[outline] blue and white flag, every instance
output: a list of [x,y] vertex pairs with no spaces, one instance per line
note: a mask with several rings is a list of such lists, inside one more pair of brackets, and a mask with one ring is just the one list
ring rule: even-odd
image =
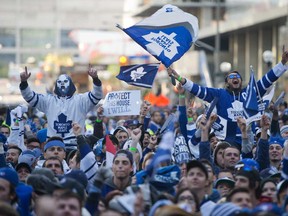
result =
[[246,99],[243,104],[244,106],[244,113],[246,118],[248,118],[255,115],[259,112],[258,108],[258,104],[257,93],[256,91],[257,85],[254,74],[255,73],[251,72],[250,79],[248,85],[246,89]]
[[263,111],[268,107],[274,96],[275,90],[275,85],[273,85],[271,89],[269,87],[269,91],[267,91],[265,95],[263,97],[263,103],[262,107],[263,105],[262,109],[260,108],[259,107],[259,111]]
[[162,162],[170,162],[172,154],[172,150],[174,143],[175,138],[174,137],[173,132],[169,131],[165,133],[164,134],[156,152],[152,159],[151,163],[147,166],[147,174],[152,177],[155,173],[157,169]]
[[153,82],[157,73],[160,63],[157,63],[153,64],[146,64],[134,65],[124,66],[120,67],[120,72],[116,77],[120,80],[124,81],[129,84],[141,87],[150,88],[152,88]]
[[141,46],[167,67],[168,67],[175,61],[179,59],[189,50],[192,45],[197,39],[199,30],[197,17],[183,11],[177,7],[169,4],[164,6],[151,16],[128,28],[122,30]]

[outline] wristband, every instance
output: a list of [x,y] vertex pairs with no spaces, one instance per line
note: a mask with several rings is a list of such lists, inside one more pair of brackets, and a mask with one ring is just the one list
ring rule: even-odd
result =
[[133,147],[131,147],[128,149],[132,152],[136,152],[135,153],[137,152],[137,148]]
[[182,79],[183,78],[179,75],[177,79],[180,83]]
[[180,94],[179,97],[180,98],[185,98],[185,95]]
[[98,123],[101,123],[103,121],[100,119],[96,119],[97,124]]
[[193,117],[189,117],[187,118],[188,122],[193,121]]

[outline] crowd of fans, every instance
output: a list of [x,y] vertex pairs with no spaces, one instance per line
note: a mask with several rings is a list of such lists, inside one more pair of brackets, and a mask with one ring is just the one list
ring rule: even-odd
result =
[[[139,116],[127,116],[107,117],[103,115],[104,109],[101,104],[97,104],[102,97],[101,83],[95,70],[89,68],[88,73],[93,79],[93,90],[84,94],[75,94],[75,88],[69,76],[63,74],[56,80],[55,94],[40,95],[30,89],[27,81],[30,75],[27,69],[21,75],[20,89],[24,98],[30,106],[20,105],[1,116],[0,131],[0,215],[35,215],[39,216],[82,215],[99,215],[103,216],[130,215],[136,216],[145,215],[154,216],[184,215],[222,216],[243,215],[288,215],[288,108],[285,100],[276,106],[271,102],[262,113],[261,119],[248,124],[242,114],[238,115],[245,102],[245,91],[242,87],[242,78],[238,71],[231,71],[225,78],[226,87],[222,89],[204,88],[182,77],[175,70],[168,68],[168,74],[178,80],[177,89],[179,97],[177,107],[154,107],[147,101],[143,101]],[[274,67],[257,83],[261,98],[270,86],[287,70],[288,52],[283,53],[281,62]],[[189,92],[210,103],[217,97],[216,109],[211,114],[204,108],[196,108],[186,104]]]

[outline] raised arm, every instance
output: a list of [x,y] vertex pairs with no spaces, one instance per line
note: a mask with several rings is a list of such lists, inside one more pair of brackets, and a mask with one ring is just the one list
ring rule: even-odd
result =
[[208,102],[211,102],[215,97],[219,97],[219,90],[214,88],[203,87],[186,78],[185,78],[178,74],[175,70],[170,67],[168,68],[167,69],[168,74],[170,77],[174,77],[178,82],[182,84],[183,88],[199,98]]
[[260,167],[260,171],[264,169],[269,167],[270,164],[269,159],[269,151],[268,136],[267,132],[270,127],[271,123],[269,117],[265,115],[262,115],[260,122],[261,130],[261,136],[257,146],[256,157],[256,161],[259,163]]
[[261,96],[263,96],[266,92],[269,87],[281,76],[285,73],[284,72],[288,70],[288,65],[286,65],[286,64],[288,60],[288,50],[284,51],[284,46],[283,48],[283,52],[281,62],[280,62],[276,65],[267,73],[257,82],[257,85]]
[[20,81],[21,79],[20,88],[22,90],[28,87],[28,83],[27,81],[30,77],[31,76],[31,72],[28,72],[27,68],[25,65],[25,69],[24,71],[20,73]]

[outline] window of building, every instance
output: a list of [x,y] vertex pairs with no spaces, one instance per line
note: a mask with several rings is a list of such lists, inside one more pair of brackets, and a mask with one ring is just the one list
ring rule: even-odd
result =
[[56,33],[54,30],[48,29],[22,29],[20,32],[20,38],[21,47],[26,48],[47,48],[45,49],[55,48],[55,43]]
[[14,29],[4,28],[0,28],[0,48],[11,47],[15,47],[16,45],[16,30]]
[[76,48],[78,47],[76,43],[71,39],[69,35],[72,30],[61,30],[61,48]]
[[7,78],[8,76],[9,67],[9,63],[15,63],[15,58],[16,58],[15,54],[0,54],[0,78]]

